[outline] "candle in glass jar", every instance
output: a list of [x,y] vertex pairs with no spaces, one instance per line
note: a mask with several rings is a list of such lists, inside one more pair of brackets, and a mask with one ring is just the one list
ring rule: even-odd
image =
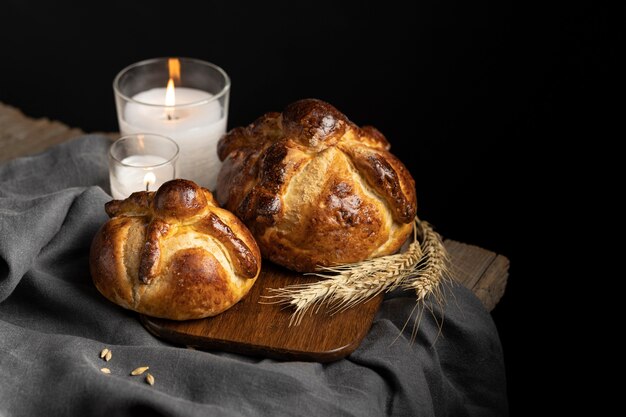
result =
[[177,167],[179,148],[175,141],[167,137],[154,134],[134,134],[121,137],[112,144],[109,151],[109,171],[111,191],[113,198],[118,200],[127,198],[133,193],[139,191],[155,191],[164,183],[177,177]]
[[230,80],[225,71],[216,65],[205,61],[189,58],[162,57],[143,61],[130,65],[118,73],[113,82],[119,126],[121,133],[125,135],[136,133],[152,133],[169,137],[177,143],[180,151],[180,159],[177,173],[179,178],[191,180],[204,187],[214,190],[221,163],[217,154],[217,142],[226,131],[230,86]]
[[174,166],[168,163],[167,159],[156,155],[132,155],[123,159],[120,164],[110,171],[111,194],[114,199],[124,199],[130,196],[133,192],[140,191],[154,191],[160,187],[163,183],[174,177]]
[[155,88],[141,92],[132,97],[133,101],[128,103],[124,111],[124,117],[120,121],[120,127],[122,134],[145,132],[159,133],[172,138],[178,143],[180,150],[180,177],[192,180],[212,190],[214,190],[218,172],[221,164],[217,155],[217,143],[219,139],[226,131],[226,118],[218,100],[211,101],[213,95],[201,90],[183,87],[176,87],[174,91],[175,97],[175,103],[167,103],[167,88]]

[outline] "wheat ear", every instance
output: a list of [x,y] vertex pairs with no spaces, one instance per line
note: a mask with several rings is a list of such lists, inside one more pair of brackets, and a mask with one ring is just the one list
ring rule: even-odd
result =
[[421,221],[420,226],[422,237],[421,250],[423,255],[416,267],[413,275],[409,276],[403,281],[402,286],[405,289],[412,289],[416,291],[417,301],[425,300],[428,295],[434,294],[438,300],[441,300],[441,282],[445,280],[449,279],[449,256],[440,236],[432,227],[428,222]]
[[[430,293],[438,294],[438,284],[445,271],[447,255],[440,238],[428,223],[420,221],[416,216],[414,223],[413,241],[404,252],[354,263],[328,267],[320,267],[319,272],[311,273],[324,279],[319,281],[305,284],[298,284],[276,289],[268,289],[271,294],[263,297],[272,300],[271,302],[293,307],[294,311],[289,325],[298,325],[307,311],[316,312],[324,305],[330,306],[330,313],[334,314],[369,300],[381,293],[390,291],[397,288],[415,289],[419,303]],[[423,237],[421,244],[418,239],[418,229]],[[438,257],[438,259],[428,259],[431,257]],[[437,271],[442,272],[438,276]]]
[[[440,321],[436,315],[433,302],[443,307],[444,299],[443,289],[445,288],[444,283],[448,284],[451,279],[450,270],[450,259],[447,251],[439,234],[435,232],[431,225],[425,221],[421,221],[420,225],[422,238],[421,249],[424,255],[415,269],[415,274],[407,278],[402,284],[402,288],[406,290],[414,290],[416,294],[416,305],[411,315],[415,313],[416,317],[411,334],[411,343],[415,340],[420,323],[425,309],[429,310],[440,331],[443,323],[443,313]],[[410,316],[402,329],[402,331],[409,322]],[[429,296],[432,296],[430,303],[428,302]]]

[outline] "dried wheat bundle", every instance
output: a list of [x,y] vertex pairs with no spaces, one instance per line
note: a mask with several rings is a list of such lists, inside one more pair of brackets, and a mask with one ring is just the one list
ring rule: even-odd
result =
[[[272,295],[265,296],[270,302],[294,307],[290,325],[298,325],[307,311],[316,312],[326,304],[333,314],[367,301],[379,294],[398,288],[416,291],[417,303],[422,303],[431,294],[440,299],[441,295],[440,284],[447,278],[448,256],[440,237],[427,222],[422,221],[415,217],[413,240],[406,250],[398,254],[385,256],[351,264],[347,264],[331,267],[320,267],[318,272],[312,274],[325,279],[312,283],[292,285],[276,289],[268,289]],[[417,236],[421,236],[421,243]]]

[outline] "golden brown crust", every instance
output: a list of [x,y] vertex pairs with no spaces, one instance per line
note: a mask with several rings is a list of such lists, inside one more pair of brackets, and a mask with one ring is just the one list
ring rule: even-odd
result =
[[199,226],[200,231],[205,231],[221,241],[231,255],[231,259],[234,259],[234,268],[239,274],[248,278],[254,278],[258,272],[259,267],[256,256],[243,241],[237,237],[230,227],[223,222],[217,215],[211,213],[207,218],[203,219]]
[[162,185],[157,192],[136,192],[124,201],[114,200],[106,204],[105,208],[111,219],[103,225],[94,238],[90,254],[90,269],[95,286],[108,299],[124,307],[147,315],[177,320],[194,319],[216,315],[239,301],[253,285],[261,269],[261,255],[254,239],[244,224],[231,213],[218,207],[210,192],[187,180],[172,180]]
[[154,192],[136,192],[124,200],[111,200],[105,204],[105,211],[110,218],[115,217],[123,213],[125,216],[139,216],[148,214],[154,196]]
[[295,102],[287,106],[282,113],[282,125],[285,136],[312,150],[319,151],[325,149],[329,146],[334,146],[342,137],[348,127],[348,119],[340,112],[329,104],[319,100],[308,99]]
[[288,105],[282,113],[267,113],[245,128],[239,127],[230,131],[218,142],[219,156],[224,161],[218,177],[216,197],[220,204],[240,217],[253,233],[263,255],[274,262],[298,271],[310,271],[321,265],[354,262],[395,252],[410,234],[417,209],[414,180],[402,162],[389,152],[389,143],[381,132],[370,126],[359,128],[333,106],[320,100],[306,99]]
[[399,223],[411,223],[416,214],[416,201],[414,181],[401,161],[391,154],[382,150],[343,144],[339,147],[345,154],[349,156],[356,168],[367,182],[369,186],[383,197],[391,209],[395,221]]
[[158,218],[151,221],[148,225],[146,235],[146,240],[140,255],[140,262],[138,274],[139,280],[145,284],[150,284],[154,278],[158,278],[161,270],[161,261],[162,245],[167,234],[171,229],[169,224]]

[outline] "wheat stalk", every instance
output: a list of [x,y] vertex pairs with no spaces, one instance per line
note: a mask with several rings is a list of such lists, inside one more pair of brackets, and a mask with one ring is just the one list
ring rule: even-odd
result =
[[[413,241],[404,252],[354,263],[330,267],[319,267],[320,272],[310,273],[324,279],[312,283],[292,285],[276,289],[268,289],[272,295],[262,296],[267,299],[271,299],[270,303],[276,303],[293,307],[294,311],[291,317],[290,325],[298,325],[308,310],[317,313],[322,306],[329,305],[331,314],[337,313],[369,300],[381,293],[399,288],[415,290],[418,302],[423,302],[430,293],[440,297],[439,283],[444,279],[447,272],[447,253],[439,236],[427,222],[420,221],[416,216],[414,223]],[[418,239],[418,229],[422,237],[422,243]]]
[[[442,291],[444,287],[441,283],[447,283],[450,279],[449,267],[450,265],[450,259],[447,251],[439,234],[437,234],[429,223],[423,221],[420,223],[422,235],[421,249],[423,252],[423,256],[415,269],[415,274],[406,278],[401,287],[406,290],[414,290],[416,294],[416,305],[413,311],[416,313],[416,318],[411,335],[411,343],[415,340],[421,319],[426,308],[430,311],[435,321],[438,324],[440,332],[443,322],[443,313],[440,322],[435,313],[433,303],[427,304],[428,297],[432,295],[431,299],[438,304],[443,307],[444,296]],[[402,329],[403,332],[410,319],[410,316]]]
[[441,299],[441,288],[440,283],[449,278],[449,265],[450,263],[448,253],[439,234],[437,234],[429,223],[423,221],[420,223],[422,234],[422,239],[421,248],[423,255],[419,262],[414,269],[414,274],[407,276],[402,285],[403,289],[412,289],[416,291],[418,301],[424,300],[429,294],[435,294],[437,299]]

